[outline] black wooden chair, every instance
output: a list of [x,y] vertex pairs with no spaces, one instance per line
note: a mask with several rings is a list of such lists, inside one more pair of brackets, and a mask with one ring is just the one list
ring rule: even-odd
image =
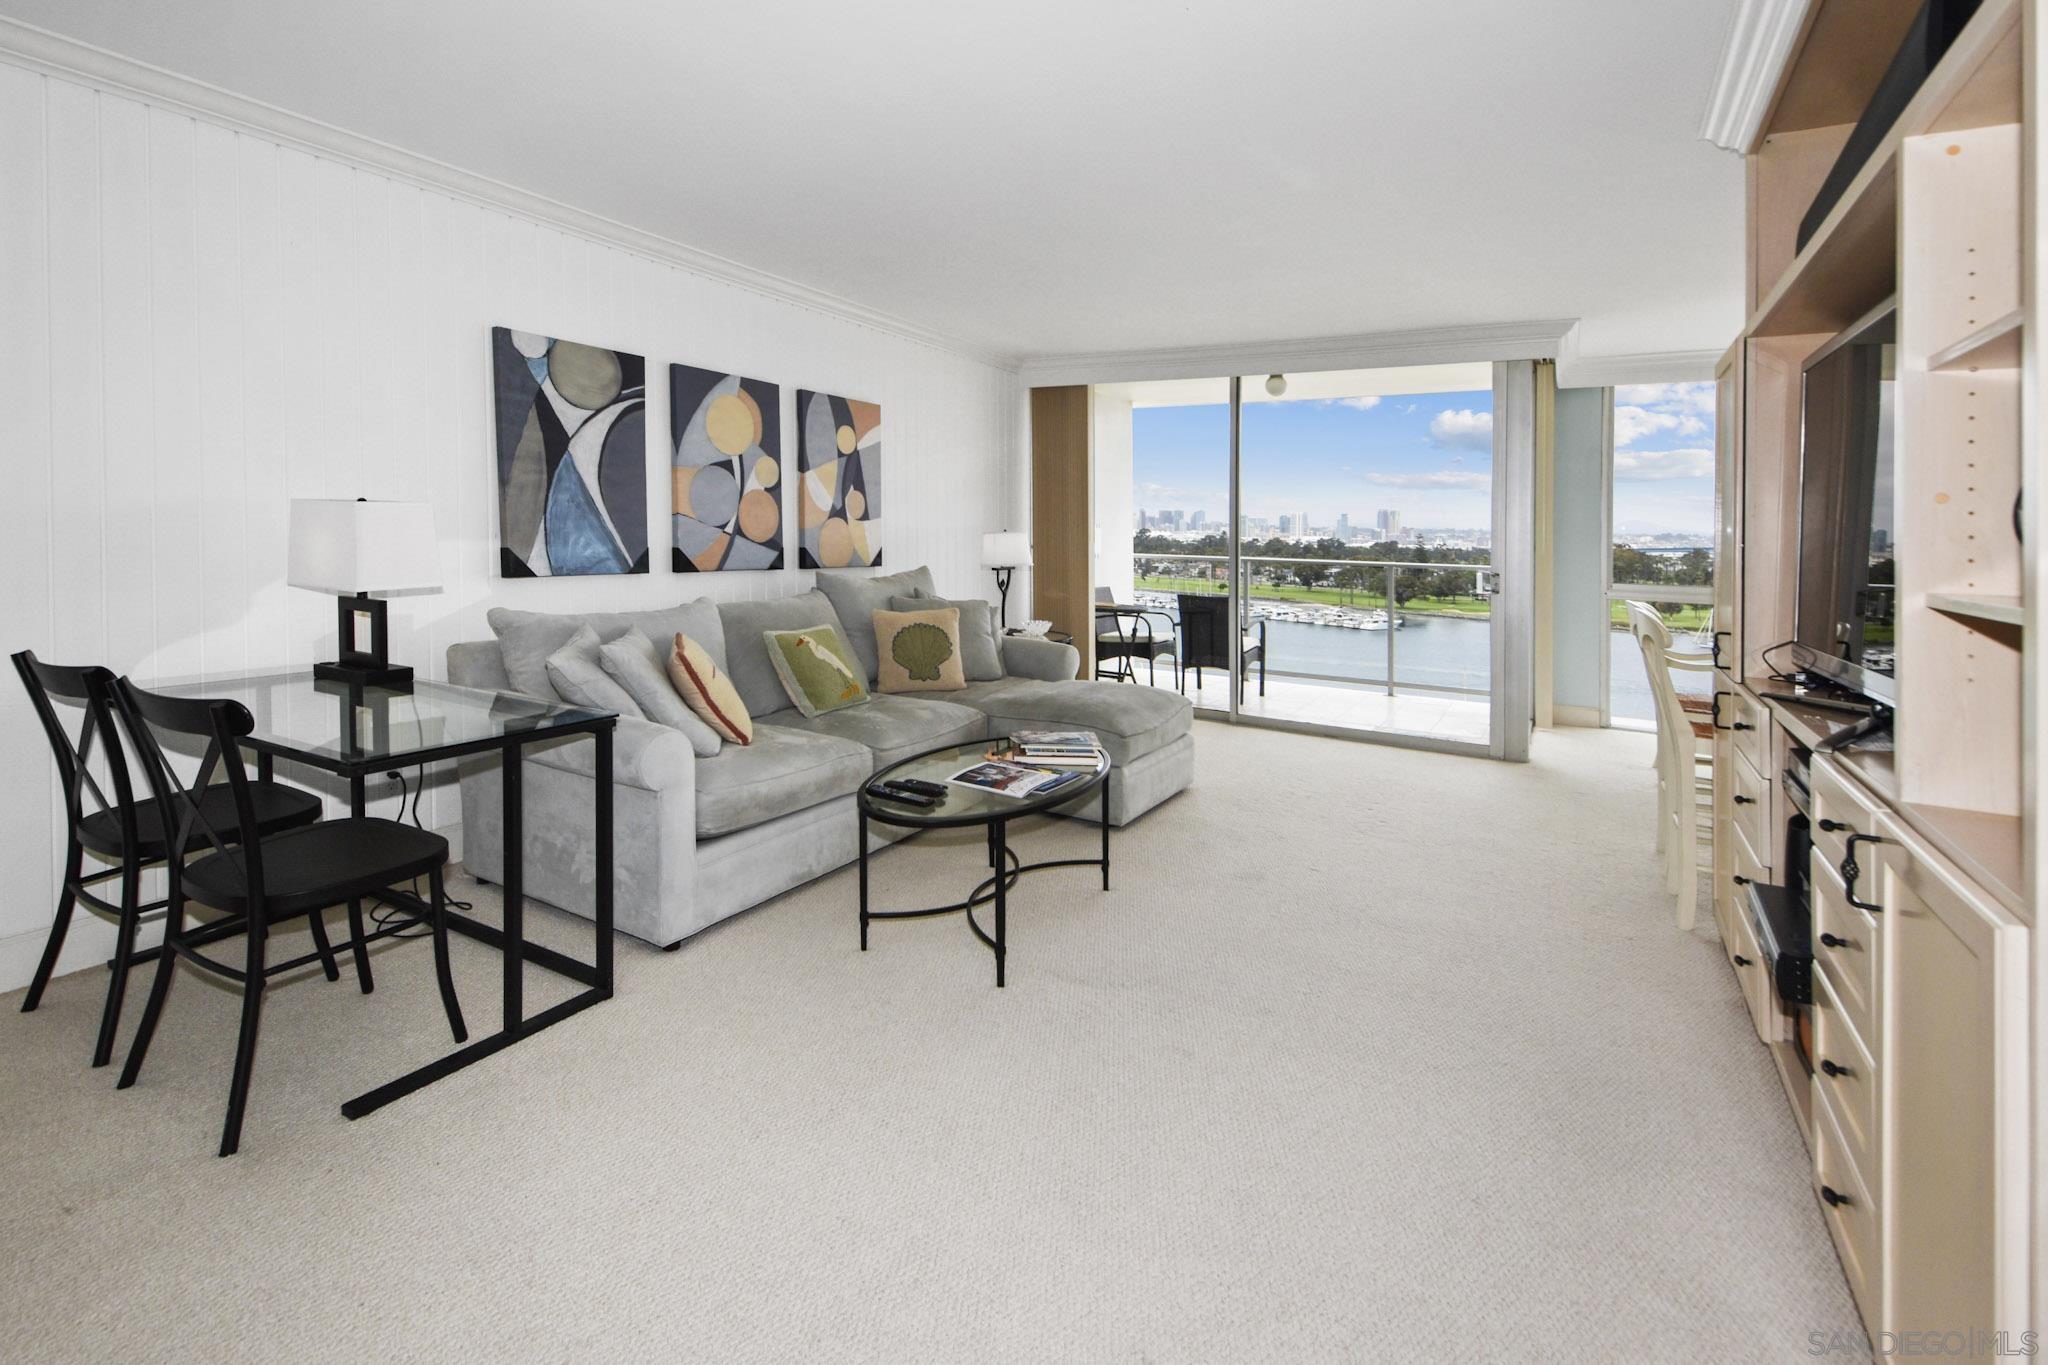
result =
[[[441,999],[456,1042],[468,1039],[449,968],[443,872],[450,848],[444,837],[393,820],[350,817],[274,834],[262,832],[237,742],[254,729],[249,711],[237,701],[171,697],[147,692],[122,679],[112,684],[115,704],[161,808],[176,812],[177,832],[171,843],[165,946],[119,1086],[125,1089],[136,1081],[158,1021],[178,956],[242,986],[240,1031],[220,1156],[232,1155],[239,1145],[266,979],[326,956],[325,944],[314,954],[274,964],[265,961],[269,927],[302,915],[318,927],[322,909],[349,904],[353,952],[363,992],[372,990],[361,899],[425,875],[430,887],[430,920]],[[203,740],[206,746],[194,784],[181,784],[164,755],[157,732]],[[216,767],[224,770],[234,816],[227,832],[210,817],[203,793]],[[238,934],[244,935],[244,964],[239,969],[206,956],[200,949]],[[223,913],[222,919],[188,926],[185,913],[188,899]],[[194,858],[185,851],[202,846],[212,850]]]
[[[166,810],[155,799],[135,799],[127,761],[114,721],[111,671],[100,666],[76,667],[45,664],[26,649],[11,656],[52,749],[65,798],[67,841],[57,913],[21,1009],[36,1011],[58,960],[77,907],[113,917],[118,936],[92,1065],[103,1066],[109,1061],[131,966],[156,957],[156,951],[135,952],[137,928],[166,908],[166,900],[141,901],[142,873],[167,858]],[[265,834],[310,824],[321,817],[319,797],[278,783],[251,783],[250,801],[258,829]],[[201,807],[217,826],[230,824],[235,807],[226,788],[209,788],[200,797]],[[75,734],[66,729],[54,701],[81,706],[84,720]],[[119,878],[119,901],[109,901],[88,888]],[[329,979],[339,977],[332,953],[323,936],[317,940]],[[111,800],[92,772],[96,747],[112,793]],[[114,865],[101,871],[85,872],[86,854]]]
[[[1183,694],[1185,677],[1190,670],[1195,674],[1197,690],[1201,690],[1203,669],[1218,668],[1228,672],[1231,666],[1231,617],[1227,595],[1178,594],[1181,639],[1180,660]],[[1266,693],[1266,621],[1258,621],[1256,637],[1246,632],[1240,645],[1241,682],[1246,680],[1252,663],[1258,664],[1258,696]]]
[[[1148,665],[1148,683],[1156,683],[1156,660],[1164,656],[1178,669],[1173,620],[1167,613],[1116,603],[1109,587],[1097,587],[1093,629],[1096,637],[1096,677],[1136,682],[1134,662],[1142,658]],[[1155,632],[1153,618],[1162,623],[1163,633]]]

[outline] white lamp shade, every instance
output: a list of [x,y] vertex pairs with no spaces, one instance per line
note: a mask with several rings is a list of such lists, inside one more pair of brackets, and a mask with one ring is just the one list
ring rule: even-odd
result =
[[292,586],[343,595],[438,590],[440,586],[439,550],[430,503],[310,499],[293,499],[290,505],[288,541],[288,582]]
[[1025,533],[1005,531],[996,533],[986,533],[983,538],[983,562],[986,567],[1012,567],[1029,566],[1032,562],[1029,537]]

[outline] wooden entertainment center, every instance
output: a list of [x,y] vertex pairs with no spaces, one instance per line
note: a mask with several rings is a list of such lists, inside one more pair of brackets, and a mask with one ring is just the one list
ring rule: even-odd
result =
[[[2040,591],[2028,561],[2043,532],[2035,256],[2037,19],[2032,0],[1985,0],[1802,249],[1797,230],[1920,7],[1920,0],[1822,0],[1812,5],[1747,158],[1748,326],[1718,366],[1714,913],[1732,968],[1813,1154],[1813,1187],[1867,1328],[1879,1344],[1908,1332],[2018,1333],[2041,1326],[2035,1238],[2037,1121],[2035,791],[2041,742]],[[1802,363],[1892,297],[1897,299],[1893,486],[1898,704],[1892,746],[1821,750],[1853,717],[1765,694],[1794,694],[1783,680],[1799,570]],[[1787,1004],[1763,961],[1749,887],[1791,881],[1793,797],[1785,773],[1809,761],[1811,1004]],[[2023,543],[2014,506],[2027,483]]]

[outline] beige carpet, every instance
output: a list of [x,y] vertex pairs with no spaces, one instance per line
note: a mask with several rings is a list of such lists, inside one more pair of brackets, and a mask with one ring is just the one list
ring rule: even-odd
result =
[[[232,1051],[233,1001],[188,971],[177,980],[143,1083],[126,1093],[86,1066],[103,978],[65,977],[34,1016],[0,996],[0,1329],[9,1360],[1292,1360],[1313,1359],[1780,1360],[1858,1329],[1808,1183],[1806,1153],[1710,928],[1678,934],[1653,859],[1649,737],[1585,731],[1544,735],[1524,767],[1203,724],[1196,787],[1117,836],[1112,893],[1081,868],[1028,877],[1013,900],[1010,987],[993,990],[991,959],[956,918],[880,925],[860,955],[851,869],[714,929],[669,956],[622,940],[619,998],[356,1124],[339,1118],[339,1102],[447,1048],[425,943],[380,952],[375,996],[313,977],[273,990],[241,1156],[214,1158]],[[974,843],[892,850],[875,863],[876,894],[898,905],[953,898],[980,873]],[[458,979],[473,1024],[496,1017],[495,955],[459,942]],[[1093,831],[1053,825],[1019,835],[1025,856],[1083,847]],[[587,927],[546,911],[539,934],[572,944]]]

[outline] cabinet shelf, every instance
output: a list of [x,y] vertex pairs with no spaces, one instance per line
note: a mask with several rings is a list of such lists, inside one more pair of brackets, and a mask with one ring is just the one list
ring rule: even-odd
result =
[[1928,593],[1926,601],[1930,608],[1951,615],[2012,626],[2021,626],[2024,622],[2024,603],[2022,598],[2015,596],[1947,593]]
[[1909,137],[2021,121],[2020,0],[1986,0],[1914,97],[1803,250],[1798,253],[1752,314],[1744,335],[1762,337],[1834,332],[1855,320],[1894,290],[1896,277],[1893,251],[1898,219],[1898,167],[1902,143]]
[[1929,356],[1928,370],[1938,372],[1963,372],[2016,369],[2020,363],[2023,310],[2015,309]]

